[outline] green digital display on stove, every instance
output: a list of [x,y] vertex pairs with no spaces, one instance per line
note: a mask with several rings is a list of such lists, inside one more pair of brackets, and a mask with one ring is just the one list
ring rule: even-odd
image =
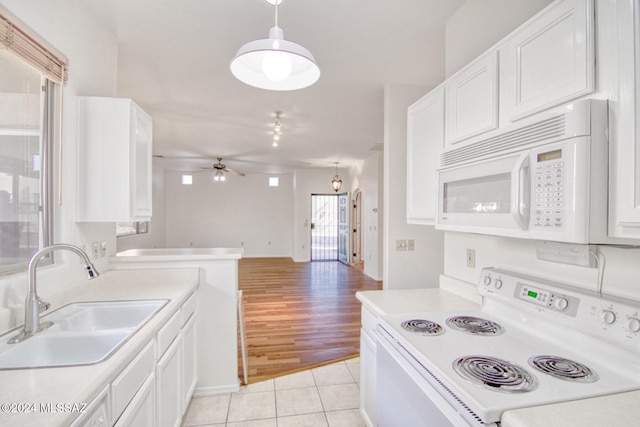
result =
[[527,296],[534,298],[537,298],[538,294],[537,292],[532,291],[528,291],[527,294]]

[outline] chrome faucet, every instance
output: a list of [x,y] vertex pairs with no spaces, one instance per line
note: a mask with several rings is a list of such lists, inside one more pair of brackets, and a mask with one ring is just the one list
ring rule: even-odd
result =
[[59,249],[64,250],[68,250],[75,253],[83,259],[88,280],[99,276],[98,272],[93,265],[84,251],[78,247],[70,244],[55,244],[44,248],[35,253],[31,258],[28,265],[29,289],[25,301],[25,320],[23,329],[20,333],[9,340],[9,344],[21,342],[46,329],[51,326],[54,322],[40,322],[40,312],[49,309],[50,304],[43,301],[38,296],[36,290],[36,268],[39,261],[49,253]]

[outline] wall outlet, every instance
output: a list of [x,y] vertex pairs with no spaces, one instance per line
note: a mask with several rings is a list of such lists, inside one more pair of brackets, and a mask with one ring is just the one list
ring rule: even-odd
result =
[[466,261],[467,267],[471,268],[475,268],[476,263],[475,256],[475,249],[467,249],[466,252]]
[[407,241],[405,240],[396,240],[396,250],[399,251],[406,251],[407,249]]
[[415,246],[414,239],[409,239],[407,242],[407,250],[409,251],[413,251],[415,250]]
[[99,243],[97,242],[92,242],[92,257],[93,259],[97,259],[99,256]]

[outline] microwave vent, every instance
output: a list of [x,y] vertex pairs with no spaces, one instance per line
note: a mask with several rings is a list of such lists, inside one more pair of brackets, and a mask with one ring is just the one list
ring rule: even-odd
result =
[[494,136],[484,140],[460,147],[445,151],[440,154],[440,167],[448,167],[472,162],[497,153],[503,154],[539,144],[561,139],[567,135],[567,130],[565,114],[560,114],[511,131]]

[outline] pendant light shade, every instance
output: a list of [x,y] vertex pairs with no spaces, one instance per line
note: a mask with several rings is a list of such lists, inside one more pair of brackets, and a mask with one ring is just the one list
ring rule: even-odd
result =
[[269,38],[251,41],[240,47],[230,64],[230,70],[235,77],[246,84],[256,87],[269,90],[283,91],[300,89],[314,84],[319,78],[320,71],[311,52],[299,44],[285,40],[283,31],[277,24],[278,2],[275,2],[275,25],[269,30]]

